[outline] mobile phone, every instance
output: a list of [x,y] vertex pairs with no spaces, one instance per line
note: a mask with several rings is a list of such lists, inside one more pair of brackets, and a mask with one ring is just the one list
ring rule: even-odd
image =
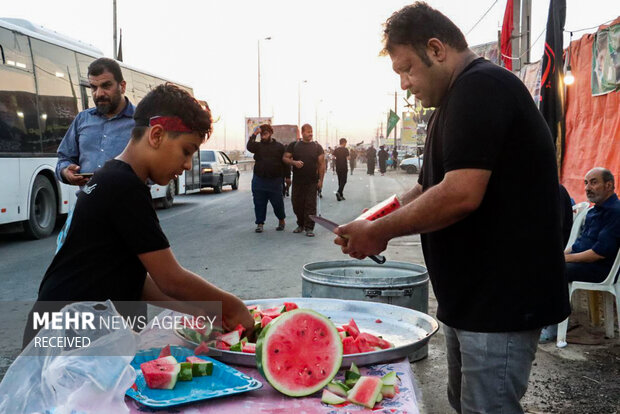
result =
[[91,178],[94,174],[95,173],[76,173],[75,175],[87,178]]

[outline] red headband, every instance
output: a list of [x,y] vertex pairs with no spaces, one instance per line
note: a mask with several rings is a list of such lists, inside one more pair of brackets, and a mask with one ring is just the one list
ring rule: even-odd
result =
[[190,133],[195,132],[188,127],[187,127],[179,117],[169,116],[156,116],[149,119],[149,126],[159,125],[163,127],[163,129],[167,131],[182,132]]

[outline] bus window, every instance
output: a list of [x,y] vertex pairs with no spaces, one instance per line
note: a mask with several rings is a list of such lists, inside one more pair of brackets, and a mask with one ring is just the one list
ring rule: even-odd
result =
[[78,64],[80,84],[80,90],[82,101],[82,105],[80,109],[83,110],[94,107],[95,106],[88,80],[88,68],[91,63],[96,59],[76,52],[76,56]]
[[142,98],[150,91],[160,84],[164,83],[165,81],[146,74],[141,73],[131,70],[132,83],[133,87],[132,90],[135,101],[136,102],[132,102],[137,105]]
[[31,39],[39,97],[39,111],[41,120],[42,140],[42,153],[56,153],[57,148],[74,118],[78,113],[81,106],[81,96],[75,54],[70,50],[35,39]]
[[0,66],[0,153],[33,153],[40,150],[40,134],[36,104],[36,95],[34,79],[30,57],[28,39],[24,36],[0,27],[0,44],[4,53],[4,60]]

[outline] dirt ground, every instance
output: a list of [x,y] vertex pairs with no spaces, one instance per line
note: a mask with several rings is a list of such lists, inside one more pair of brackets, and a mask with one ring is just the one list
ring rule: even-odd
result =
[[[521,402],[527,413],[536,414],[550,413],[573,414],[607,414],[620,413],[620,342],[617,327],[614,339],[605,339],[603,327],[592,327],[582,302],[574,298],[575,309],[571,317],[568,336],[569,344],[566,348],[560,349],[556,347],[555,342],[540,345],[532,369],[528,391]],[[431,340],[428,357],[411,365],[420,390],[419,401],[421,413],[428,414],[448,414],[454,412],[448,404],[446,392],[447,376],[447,365],[445,357],[445,340],[441,329]],[[570,343],[572,336],[600,343],[595,345],[582,345]],[[435,315],[437,304],[431,290],[429,301],[429,314]]]

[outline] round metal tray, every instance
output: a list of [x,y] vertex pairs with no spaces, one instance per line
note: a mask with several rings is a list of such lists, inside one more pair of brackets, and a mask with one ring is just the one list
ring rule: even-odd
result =
[[[380,336],[394,344],[394,348],[371,352],[343,356],[342,367],[348,367],[353,362],[358,366],[385,362],[395,359],[406,357],[424,346],[437,331],[439,327],[437,321],[427,314],[407,308],[386,304],[373,302],[320,298],[279,298],[244,301],[248,305],[259,305],[263,308],[269,308],[281,305],[285,302],[294,302],[301,308],[312,309],[330,318],[337,327],[349,322],[352,317],[361,331]],[[255,354],[218,350],[214,348],[210,348],[209,356],[226,363],[237,365],[256,367]],[[175,330],[176,334],[188,344],[198,346]]]

